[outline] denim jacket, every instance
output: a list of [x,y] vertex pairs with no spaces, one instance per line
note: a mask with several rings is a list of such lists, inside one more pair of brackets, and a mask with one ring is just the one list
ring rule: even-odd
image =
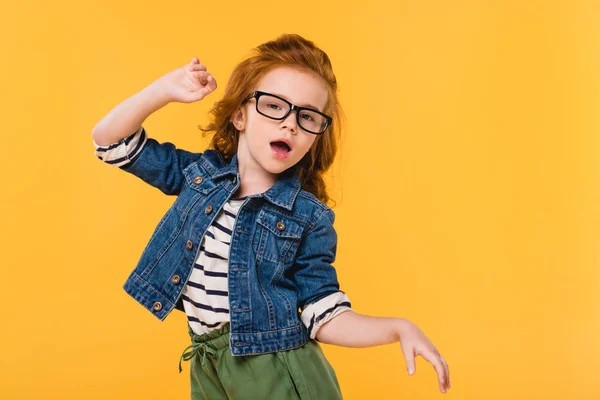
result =
[[[310,326],[318,322],[334,308],[349,310],[351,306],[348,298],[340,288],[333,263],[336,255],[337,237],[333,224],[335,215],[331,208],[303,189],[295,166],[283,172],[274,185],[263,193],[248,196],[240,207],[231,238],[229,259],[230,349],[232,355],[260,354],[300,347],[310,340],[309,330],[302,322],[302,310],[335,293],[342,301],[311,316]],[[110,161],[121,169],[134,175],[168,195],[178,196],[158,223],[137,264],[123,286],[124,290],[158,319],[164,320],[174,308],[183,311],[181,295],[191,272],[205,232],[224,204],[237,190],[240,183],[237,154],[227,163],[218,151],[210,149],[198,154],[177,148],[170,142],[161,143],[147,136],[143,127],[138,132],[108,147],[98,148],[96,154],[119,145],[125,149],[121,157]],[[128,143],[136,137],[137,143]]]

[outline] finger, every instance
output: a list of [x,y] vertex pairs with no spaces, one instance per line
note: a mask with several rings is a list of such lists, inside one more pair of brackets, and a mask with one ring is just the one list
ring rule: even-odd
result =
[[208,83],[206,83],[203,89],[204,95],[207,95],[214,91],[216,88],[216,82],[214,78],[212,75],[208,75],[207,80]]
[[210,74],[208,74],[206,79],[206,83],[205,85],[211,92],[215,90],[217,86],[216,81],[212,75]]
[[447,364],[439,352],[437,348],[434,348],[434,352],[437,357],[441,360],[443,367],[444,365],[446,380],[446,384],[448,387],[449,383],[449,370]]
[[187,66],[187,70],[191,72],[200,71],[206,71],[207,67],[201,64],[192,64],[194,65],[189,65]]
[[434,349],[434,352],[438,358],[439,358],[442,363],[443,367],[444,366],[447,383],[448,385],[449,383],[449,369],[447,364],[445,360],[441,355],[437,349]]
[[210,75],[208,72],[204,71],[195,71],[193,75],[194,77],[198,79],[198,80],[201,84],[206,85],[208,82],[208,78]]
[[213,92],[217,87],[217,83],[216,81],[212,75],[209,75],[208,80],[209,78],[209,82],[208,85],[211,89]]
[[406,367],[407,365],[407,370],[409,375],[413,375],[416,371],[415,358],[414,352],[411,347],[410,351],[408,351],[404,352]]
[[449,367],[445,359],[440,355],[440,359],[441,359],[446,370],[446,372],[448,388],[452,387],[451,386],[450,378]]
[[447,364],[439,352],[437,348],[434,348],[434,352],[437,357],[441,360],[443,366],[444,366],[446,377],[446,386],[449,387],[450,385],[449,369]]
[[193,57],[193,58],[189,64],[191,65],[195,64],[199,64],[200,62],[198,58],[197,57]]
[[202,64],[195,64],[191,66],[192,71],[193,70],[201,70],[205,71],[208,69]]
[[210,94],[213,91],[207,86],[203,87],[205,88],[200,89],[203,98]]
[[441,391],[444,392],[445,390],[447,379],[446,375],[446,371],[440,357],[435,354],[435,352],[430,352],[422,354],[422,355],[427,361],[431,363],[437,372],[439,385]]

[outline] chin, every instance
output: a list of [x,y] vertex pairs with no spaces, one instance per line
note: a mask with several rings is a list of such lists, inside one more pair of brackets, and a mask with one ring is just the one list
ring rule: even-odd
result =
[[269,165],[264,169],[273,174],[279,174],[288,169],[291,166],[283,165]]
[[280,160],[269,160],[269,161],[265,163],[262,165],[265,170],[273,174],[279,174],[283,172],[292,167],[295,163],[296,162],[290,162],[289,160],[285,160],[285,163]]

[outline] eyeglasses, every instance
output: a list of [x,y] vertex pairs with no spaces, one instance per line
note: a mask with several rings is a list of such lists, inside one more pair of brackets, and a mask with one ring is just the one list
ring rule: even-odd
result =
[[296,119],[299,126],[304,130],[313,134],[322,134],[331,124],[332,118],[316,110],[309,108],[297,106],[278,96],[261,91],[254,91],[251,95],[242,102],[242,104],[253,98],[256,98],[256,109],[258,113],[274,120],[282,120],[286,118],[292,110],[296,110]]

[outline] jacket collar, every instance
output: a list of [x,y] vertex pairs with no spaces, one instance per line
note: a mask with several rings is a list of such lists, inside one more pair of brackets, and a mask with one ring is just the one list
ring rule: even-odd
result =
[[[266,192],[259,194],[264,197],[272,203],[288,210],[292,210],[295,199],[301,188],[301,183],[297,171],[297,164],[281,173],[279,178],[274,185],[269,188]],[[230,175],[236,176],[237,180],[240,180],[238,169],[238,156],[236,152],[228,164],[224,160],[221,154],[217,150],[206,150],[204,155],[209,157],[204,157],[200,158],[203,164],[210,173],[212,178],[215,179]],[[210,152],[216,154],[206,154]]]

